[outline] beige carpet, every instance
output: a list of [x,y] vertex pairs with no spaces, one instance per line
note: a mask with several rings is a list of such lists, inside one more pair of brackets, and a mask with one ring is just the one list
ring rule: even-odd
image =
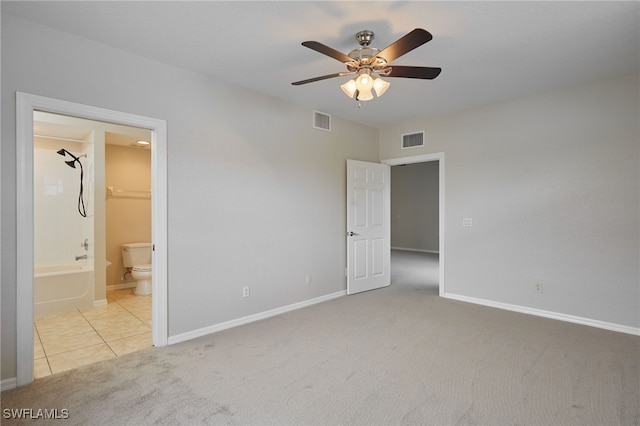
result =
[[[38,380],[34,384],[2,393],[2,409],[21,408],[68,410],[69,419],[51,422],[57,424],[322,424],[529,425],[636,425],[640,423],[640,337],[437,298],[437,265],[434,256],[393,252],[393,285],[387,288],[343,298],[165,348],[154,348]],[[22,423],[2,418],[2,424]]]

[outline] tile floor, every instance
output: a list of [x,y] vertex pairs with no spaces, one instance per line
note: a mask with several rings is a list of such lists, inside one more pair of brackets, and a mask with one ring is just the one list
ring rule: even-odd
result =
[[83,309],[36,318],[34,322],[34,378],[36,379],[96,362],[112,358],[143,349],[152,346],[151,329],[151,296],[135,296],[132,289],[107,291],[107,305],[98,307]]

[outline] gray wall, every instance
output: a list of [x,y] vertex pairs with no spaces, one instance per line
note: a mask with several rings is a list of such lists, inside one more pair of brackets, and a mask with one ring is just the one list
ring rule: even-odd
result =
[[407,249],[420,251],[437,252],[439,248],[439,230],[438,165],[438,161],[432,161],[391,167],[391,248]]
[[[237,87],[217,83],[213,80],[6,15],[2,19],[2,146],[2,288],[2,379],[16,376],[16,234],[15,91],[21,91],[166,120],[168,124],[168,230],[169,332],[171,336],[346,289],[345,214],[346,158],[378,162],[378,131],[333,116],[332,133],[311,128],[312,110]],[[242,286],[251,286],[251,298],[241,298]],[[313,285],[306,286],[305,275],[313,275]]]
[[[446,189],[445,246],[446,292],[562,313],[640,328],[640,224],[639,116],[637,75],[572,87],[436,118],[375,130],[334,117],[332,133],[310,129],[312,110],[232,86],[28,22],[3,15],[1,34],[2,141],[0,146],[2,198],[1,296],[2,300],[1,378],[15,377],[16,355],[16,234],[15,90],[157,118],[168,121],[169,331],[171,336],[345,289],[345,159],[350,158],[371,161],[408,156],[399,146],[399,134],[420,129],[427,131],[427,146],[412,151],[417,155],[445,151]],[[251,298],[241,299],[241,287],[251,285]],[[474,227],[461,227],[462,217],[473,217]],[[533,293],[534,282],[546,285],[544,294]],[[313,285],[305,286],[305,275],[313,274]],[[369,142],[380,137],[380,146]]]
[[[426,147],[415,149],[415,155],[445,152],[445,289],[447,293],[554,312],[638,328],[640,324],[639,254],[640,246],[640,187],[639,82],[638,74],[570,87],[448,115],[386,128],[381,131],[381,159],[407,157],[400,147],[400,134],[424,128],[426,135]],[[544,283],[544,294],[534,293],[534,283]],[[473,218],[473,227],[462,227],[462,218]]]

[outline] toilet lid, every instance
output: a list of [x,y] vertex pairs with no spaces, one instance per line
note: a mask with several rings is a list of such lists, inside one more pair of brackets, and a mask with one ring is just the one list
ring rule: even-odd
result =
[[133,271],[138,271],[142,272],[151,271],[152,269],[152,265],[150,264],[146,264],[142,265],[137,265],[132,268]]

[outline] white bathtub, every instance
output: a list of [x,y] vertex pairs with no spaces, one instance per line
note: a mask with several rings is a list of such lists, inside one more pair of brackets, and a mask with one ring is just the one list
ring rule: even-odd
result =
[[34,316],[41,316],[91,307],[94,299],[94,280],[93,267],[84,261],[71,264],[42,266],[37,266],[34,271]]

